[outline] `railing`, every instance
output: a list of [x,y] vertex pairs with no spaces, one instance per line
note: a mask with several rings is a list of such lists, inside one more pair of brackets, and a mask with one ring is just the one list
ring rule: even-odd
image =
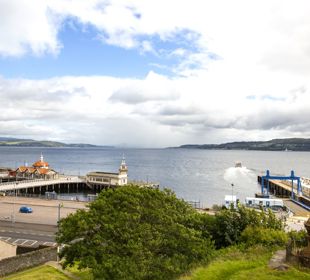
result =
[[77,176],[71,177],[67,176],[69,177],[63,177],[55,179],[36,179],[30,180],[16,181],[4,183],[0,183],[0,191],[4,191],[9,190],[12,188],[8,187],[14,186],[12,189],[16,189],[29,188],[34,187],[45,186],[54,184],[75,183],[80,183],[84,182],[82,179]]
[[34,180],[29,180],[15,181],[0,183],[0,186],[7,185],[15,185],[27,183],[36,182],[47,181],[44,179],[32,179]]

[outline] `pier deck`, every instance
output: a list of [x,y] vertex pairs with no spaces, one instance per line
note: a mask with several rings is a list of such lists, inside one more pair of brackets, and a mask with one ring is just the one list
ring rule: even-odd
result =
[[295,216],[309,217],[310,215],[310,211],[309,211],[295,203],[289,199],[283,199],[284,205],[288,208],[293,212]]
[[[292,193],[292,184],[290,181],[272,180],[273,179],[269,180],[269,186],[270,194],[272,194],[278,197],[286,198],[290,198],[290,201],[296,205],[298,205],[298,203],[302,204],[309,209],[307,211],[304,207],[303,209],[309,214],[310,205],[310,197],[300,194],[297,193],[297,188],[296,184],[293,184],[293,196]],[[262,178],[261,176],[258,176],[258,181],[261,185]],[[300,208],[302,208],[301,205]],[[266,181],[265,184],[266,186]]]

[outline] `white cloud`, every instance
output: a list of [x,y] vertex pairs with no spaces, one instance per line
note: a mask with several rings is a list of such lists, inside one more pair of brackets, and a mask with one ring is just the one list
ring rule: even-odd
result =
[[[29,52],[39,55],[59,52],[62,43],[57,38],[63,22],[68,19],[79,22],[82,27],[93,26],[104,44],[111,44],[127,49],[135,49],[142,54],[150,52],[166,58],[177,57],[180,62],[172,69],[175,76],[170,78],[153,72],[141,79],[124,79],[109,77],[63,77],[45,80],[0,80],[0,101],[8,105],[0,114],[0,132],[6,132],[29,131],[35,136],[41,131],[55,138],[72,140],[89,142],[85,135],[93,135],[92,142],[105,144],[124,143],[154,146],[180,144],[186,142],[221,142],[243,138],[252,140],[288,136],[309,136],[310,86],[308,79],[310,72],[310,1],[248,1],[244,0],[230,1],[208,1],[202,0],[180,1],[144,1],[122,0],[118,1],[80,0],[57,0],[33,1],[31,6],[28,1],[0,1],[0,56],[20,56]],[[156,39],[165,42],[170,40],[175,44],[168,54],[156,44]],[[52,127],[48,132],[43,127]],[[158,65],[166,70],[166,65]]]
[[57,54],[61,46],[61,45],[57,40],[57,34],[59,27],[59,22],[57,17],[50,12],[47,6],[47,1],[41,0],[32,0],[31,4],[26,0],[9,0],[11,1],[0,0],[0,55],[5,56],[20,56],[29,51],[36,55],[40,55],[47,53]]

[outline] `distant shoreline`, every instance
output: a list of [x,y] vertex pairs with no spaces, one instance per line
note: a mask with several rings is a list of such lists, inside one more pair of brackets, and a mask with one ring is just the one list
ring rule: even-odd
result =
[[187,144],[176,147],[169,147],[172,149],[192,149],[215,150],[236,150],[259,151],[282,151],[286,152],[295,151],[310,151],[310,139],[300,138],[288,138],[284,139],[275,139],[267,141],[250,141],[234,142],[219,144]]
[[105,145],[101,146],[97,145],[80,143],[69,144],[60,142],[44,140],[38,141],[39,140],[27,139],[21,139],[5,137],[0,137],[0,147],[27,147],[46,148],[50,147],[55,148],[62,148],[60,147],[67,148],[114,148],[114,146]]

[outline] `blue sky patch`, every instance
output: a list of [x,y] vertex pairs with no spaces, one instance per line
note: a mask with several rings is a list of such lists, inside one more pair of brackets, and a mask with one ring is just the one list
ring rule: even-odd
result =
[[[0,75],[7,78],[19,78],[42,79],[58,76],[84,76],[99,75],[119,77],[127,77],[142,78],[146,76],[148,72],[152,70],[160,74],[171,76],[174,74],[173,70],[185,59],[191,54],[199,51],[196,42],[199,37],[199,35],[188,30],[178,30],[169,37],[163,39],[158,36],[139,36],[135,39],[141,43],[145,41],[150,43],[154,49],[154,52],[146,51],[144,52],[140,49],[126,49],[116,46],[105,44],[98,38],[98,30],[91,26],[83,26],[71,19],[65,22],[62,29],[58,35],[58,39],[62,47],[58,55],[45,54],[41,56],[37,56],[30,54],[20,57],[4,57],[0,58],[0,67],[1,71]],[[190,68],[198,67],[198,65],[189,65]]]

